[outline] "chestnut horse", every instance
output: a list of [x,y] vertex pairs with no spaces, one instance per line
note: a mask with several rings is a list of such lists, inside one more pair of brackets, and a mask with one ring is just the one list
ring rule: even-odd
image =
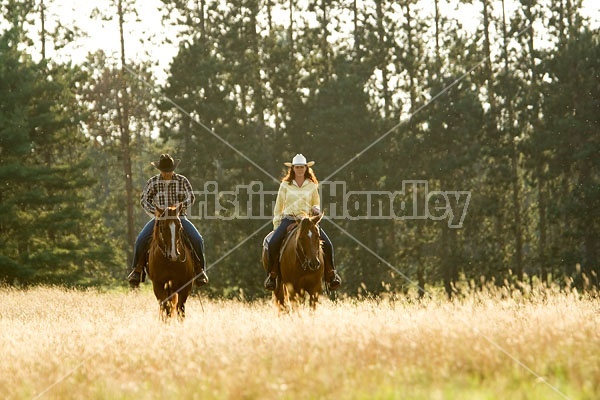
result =
[[[285,238],[280,251],[279,273],[275,290],[273,295],[276,303],[281,311],[287,311],[291,308],[293,309],[298,300],[303,300],[308,293],[310,307],[315,310],[319,295],[323,291],[324,259],[318,224],[324,214],[315,216],[309,217],[302,217],[296,220],[297,227],[292,229]],[[264,269],[268,272],[268,249],[263,246],[262,260]]]
[[154,293],[159,303],[159,308],[162,319],[166,321],[169,317],[173,316],[176,309],[179,320],[185,318],[185,303],[191,291],[193,279],[195,275],[193,255],[190,247],[186,244],[186,240],[179,215],[181,208],[181,204],[164,209],[156,208],[154,230],[148,256],[148,275],[152,282]]

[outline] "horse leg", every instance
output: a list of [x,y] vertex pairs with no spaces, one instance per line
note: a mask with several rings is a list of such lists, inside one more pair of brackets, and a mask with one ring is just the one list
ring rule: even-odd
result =
[[297,292],[292,284],[288,284],[287,289],[288,289],[289,307],[290,311],[295,312],[299,311],[298,310],[299,301],[301,297],[301,294]]
[[177,308],[177,312],[178,318],[181,322],[182,321],[185,319],[185,304],[183,303],[178,303]]
[[319,293],[317,292],[311,292],[313,293],[309,293],[309,305],[311,309],[312,310],[314,311],[318,302],[319,297]]
[[288,296],[287,295],[287,291],[285,287],[281,282],[281,280],[278,280],[278,282],[274,292],[273,295],[276,305],[277,305],[280,312],[285,312],[287,311],[286,302]]
[[177,305],[177,311],[178,319],[182,322],[185,318],[185,303],[187,299],[187,294],[183,294],[179,297]]
[[296,291],[295,287],[293,284],[289,283],[286,286],[287,294],[288,294],[287,298],[288,302],[287,301],[288,307],[288,312],[293,313],[297,313],[298,312],[300,297],[301,296],[298,291]]
[[168,311],[166,307],[166,299],[168,298],[168,294],[164,287],[160,285],[160,283],[153,281],[153,289],[155,296],[158,301],[159,309],[159,317],[162,321],[166,321]]
[[170,295],[170,317],[172,317],[176,314],[177,310],[178,300],[179,296],[178,293],[173,293],[171,294]]
[[162,291],[157,292],[157,286],[155,286],[155,294],[159,301],[161,315],[161,319],[165,321],[170,318],[173,314],[176,308],[178,301],[178,293],[173,291],[173,285],[171,280],[170,280],[164,284]]
[[166,300],[166,298],[162,300],[159,300],[159,315],[162,322],[166,322],[170,317],[170,307],[169,300]]

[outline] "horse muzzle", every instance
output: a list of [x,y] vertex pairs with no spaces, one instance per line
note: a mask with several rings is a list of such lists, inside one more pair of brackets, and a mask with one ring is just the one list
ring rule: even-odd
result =
[[180,258],[181,254],[178,248],[174,248],[176,249],[172,249],[165,252],[166,258],[170,261],[174,262],[176,261],[180,261]]

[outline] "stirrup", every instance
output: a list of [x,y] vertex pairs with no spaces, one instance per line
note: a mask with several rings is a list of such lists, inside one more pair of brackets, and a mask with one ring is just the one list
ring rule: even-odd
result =
[[194,283],[198,286],[202,286],[207,284],[209,280],[208,281],[208,277],[203,268],[199,273],[197,273],[194,279]]
[[127,277],[127,279],[131,288],[138,288],[140,284],[142,278],[142,274],[134,269]]
[[334,269],[332,277],[329,280],[327,284],[328,284],[329,290],[334,290],[338,289],[341,285],[342,282],[340,277]]

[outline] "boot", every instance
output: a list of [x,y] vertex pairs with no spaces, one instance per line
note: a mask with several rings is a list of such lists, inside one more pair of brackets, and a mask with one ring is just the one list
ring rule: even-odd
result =
[[140,259],[137,264],[132,270],[127,277],[129,284],[131,289],[138,289],[141,282],[145,282],[146,275],[145,268],[148,262],[148,249],[144,248],[142,253]]
[[194,268],[196,276],[195,275],[194,283],[199,287],[207,284],[208,282],[208,277],[204,270],[204,266],[199,262],[195,262],[195,268]]
[[325,279],[327,283],[329,290],[335,290],[339,288],[342,282],[341,278],[333,266],[331,260],[325,260],[324,271],[325,275]]
[[336,271],[337,270],[332,270],[332,274],[328,282],[329,289],[332,290],[336,290],[340,287],[342,282],[341,278]]
[[276,273],[269,272],[264,282],[264,288],[267,290],[271,291],[275,290],[276,286],[276,277],[277,277]]
[[127,277],[128,282],[131,289],[135,289],[139,288],[140,283],[142,279],[142,274],[140,270],[139,272],[137,267],[132,269],[132,270]]
[[264,282],[264,288],[267,290],[271,291],[275,290],[276,286],[276,282],[279,268],[279,265],[278,260],[271,265],[266,278]]

